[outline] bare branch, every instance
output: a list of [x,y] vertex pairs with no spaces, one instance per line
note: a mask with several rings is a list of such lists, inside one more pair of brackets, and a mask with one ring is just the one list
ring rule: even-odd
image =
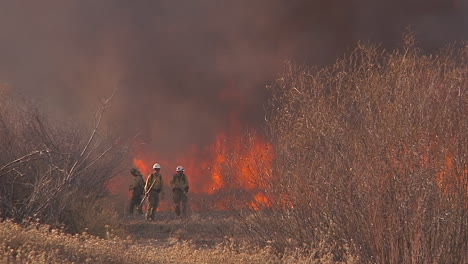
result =
[[3,172],[1,172],[5,170],[9,167],[12,166],[16,166],[20,164],[25,163],[32,160],[38,159],[37,155],[38,156],[40,156],[44,154],[45,153],[49,153],[49,150],[37,150],[25,155],[10,162],[6,164],[0,168],[0,176],[1,176],[9,172],[10,170]]

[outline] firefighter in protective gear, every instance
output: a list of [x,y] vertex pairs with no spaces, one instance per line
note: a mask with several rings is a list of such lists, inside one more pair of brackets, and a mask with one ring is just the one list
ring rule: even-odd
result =
[[138,169],[134,168],[130,169],[130,173],[134,176],[134,180],[132,185],[130,185],[129,190],[133,191],[132,192],[132,196],[129,208],[129,215],[133,215],[134,208],[137,207],[138,213],[140,214],[144,214],[140,206],[139,208],[140,202],[141,204],[143,193],[144,195],[144,190],[145,182],[142,175]]
[[148,209],[146,215],[146,220],[154,220],[154,216],[158,206],[159,202],[159,195],[162,190],[163,184],[163,178],[160,172],[161,167],[160,164],[156,163],[153,166],[154,172],[148,176],[145,186],[145,194],[148,200]]
[[186,217],[187,211],[187,200],[188,202],[187,193],[189,190],[189,184],[187,176],[184,173],[184,168],[181,166],[177,166],[176,170],[176,174],[174,174],[172,178],[170,183],[173,193],[173,198],[175,205],[175,212],[177,216],[181,216],[181,206],[182,208],[182,215]]

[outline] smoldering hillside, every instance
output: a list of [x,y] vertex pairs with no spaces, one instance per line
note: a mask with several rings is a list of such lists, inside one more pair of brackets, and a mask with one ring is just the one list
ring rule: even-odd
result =
[[228,130],[237,120],[243,125],[257,127],[263,118],[263,105],[267,97],[264,86],[272,80],[285,59],[292,59],[301,63],[322,65],[329,64],[354,46],[357,41],[369,41],[391,47],[397,46],[406,27],[411,26],[423,48],[436,49],[452,41],[467,40],[467,2],[463,0],[361,1],[314,1],[296,0],[292,1],[268,0],[222,2],[213,0],[187,1],[171,1],[167,0],[130,2],[118,0],[92,1],[69,1],[50,0],[37,2],[3,1],[0,5],[0,81],[24,96],[37,101],[51,114],[88,122],[100,100],[110,94],[114,87],[118,88],[110,113],[107,117],[107,125],[114,131],[129,139],[140,132],[142,142],[153,148],[169,154],[196,144],[201,145],[212,140],[219,131]]

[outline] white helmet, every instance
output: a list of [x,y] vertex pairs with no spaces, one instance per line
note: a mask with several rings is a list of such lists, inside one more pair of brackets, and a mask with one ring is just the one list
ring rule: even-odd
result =
[[177,172],[183,172],[184,170],[185,169],[181,166],[177,166],[176,171]]
[[159,163],[155,163],[153,166],[153,169],[161,169],[161,167]]

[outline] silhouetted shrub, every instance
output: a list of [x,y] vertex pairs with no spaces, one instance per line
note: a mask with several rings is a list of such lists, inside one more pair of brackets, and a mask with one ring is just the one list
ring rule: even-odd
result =
[[[83,217],[84,209],[89,213],[93,206],[89,206],[107,195],[106,183],[112,176],[125,154],[124,149],[109,135],[98,130],[103,113],[107,106],[106,103],[98,110],[92,128],[84,127],[83,123],[64,120],[51,120],[30,103],[6,92],[5,88],[0,88],[0,164],[0,210],[2,218],[10,218],[19,222],[25,219],[33,218],[54,226],[65,225],[67,230],[76,232],[83,231],[83,226],[93,224]],[[101,210],[95,212],[98,216]]]

